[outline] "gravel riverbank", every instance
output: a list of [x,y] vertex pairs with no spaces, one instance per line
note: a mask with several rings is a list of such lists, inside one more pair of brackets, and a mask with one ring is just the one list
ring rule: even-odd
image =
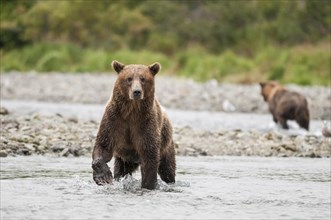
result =
[[[43,74],[10,72],[12,73],[1,74],[1,99],[33,100],[51,102],[86,103],[105,104],[110,96],[116,76],[115,74],[69,74],[53,73]],[[258,84],[247,85],[229,84],[220,84],[213,80],[203,83],[198,83],[192,80],[182,79],[167,76],[162,74],[156,76],[156,94],[162,105],[168,108],[176,109],[189,110],[221,111],[228,112],[257,113],[268,113],[267,105],[260,94],[260,88]],[[307,97],[312,119],[318,119],[331,120],[331,90],[327,87],[310,86],[302,87],[294,85],[286,85],[288,89],[300,92]]]
[[[200,128],[178,124],[174,125],[174,138],[178,155],[194,156],[217,155],[249,156],[310,157],[331,157],[331,139],[316,133],[294,134],[278,132],[278,130],[234,129],[229,127],[222,129]],[[45,115],[36,111],[32,113],[8,111],[4,107],[1,111],[1,125],[0,156],[29,155],[37,154],[59,156],[90,156],[99,124],[99,120],[94,120],[67,116],[69,115],[52,113]],[[35,74],[10,73],[1,75],[1,99],[10,100],[41,101],[51,103],[84,103],[105,104],[109,98],[116,75],[110,74]],[[190,80],[178,79],[162,75],[157,77],[156,87],[159,100],[165,107],[174,109],[222,112],[267,113],[267,105],[263,102],[258,85],[244,85],[222,84],[212,81],[200,84]],[[313,118],[330,120],[330,105],[331,99],[330,88],[322,87],[301,87],[292,85],[288,88],[301,92],[308,98]],[[212,117],[206,113],[204,117]],[[223,122],[218,117],[216,121]]]
[[[174,127],[174,140],[176,145],[177,155],[195,156],[216,155],[249,156],[272,156],[287,157],[291,156],[308,157],[330,157],[331,151],[330,140],[319,135],[286,135],[273,131],[266,132],[235,130],[210,131],[193,129],[189,127]],[[64,117],[58,114],[51,116],[45,116],[37,114],[27,115],[22,115],[9,114],[5,115],[1,115],[1,123],[0,156],[3,157],[10,155],[30,155],[34,154],[64,156],[91,156],[99,122],[82,120],[76,118]]]

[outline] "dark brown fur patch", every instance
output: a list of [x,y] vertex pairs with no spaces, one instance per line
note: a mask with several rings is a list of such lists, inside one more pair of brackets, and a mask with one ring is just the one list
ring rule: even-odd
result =
[[289,91],[281,86],[277,82],[271,81],[273,82],[260,83],[261,89],[261,93],[264,99],[269,105],[269,110],[273,116],[273,120],[277,123],[280,123],[284,129],[288,129],[287,120],[295,120],[299,125],[301,127],[309,131],[309,122],[310,118],[307,100],[300,94],[296,92]]
[[[160,64],[156,63],[149,66],[139,65],[124,65],[114,60],[113,67],[118,73],[118,77],[113,90],[113,95],[106,107],[98,132],[92,156],[93,160],[92,164],[94,181],[98,184],[103,184],[110,183],[113,177],[109,175],[110,169],[106,170],[104,165],[115,156],[114,178],[117,179],[133,172],[141,165],[142,184],[142,188],[153,189],[156,187],[158,173],[163,181],[170,183],[175,182],[175,172],[176,168],[175,151],[172,135],[172,126],[166,114],[161,108],[159,103],[155,96],[155,88],[154,77],[160,69]],[[139,89],[139,98],[131,98],[136,94],[132,94]]]

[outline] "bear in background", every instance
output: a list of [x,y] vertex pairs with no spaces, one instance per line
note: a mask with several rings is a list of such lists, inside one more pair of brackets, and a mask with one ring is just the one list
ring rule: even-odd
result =
[[300,94],[296,92],[289,91],[276,82],[271,81],[269,82],[263,82],[259,83],[261,87],[261,93],[264,99],[269,105],[269,110],[273,117],[274,123],[280,123],[284,129],[288,129],[289,127],[286,120],[295,120],[300,126],[308,131],[309,129],[309,121],[310,119],[308,105],[306,98]]
[[132,174],[140,164],[142,178],[141,187],[148,189],[155,189],[157,181],[157,173],[165,183],[174,183],[176,166],[175,155],[175,149],[172,134],[172,126],[166,114],[160,105],[155,95],[155,84],[154,77],[159,71],[161,67],[159,63],[155,63],[149,66],[133,64],[129,65],[125,65],[117,61],[113,61],[112,65],[115,71],[119,74],[115,83],[112,96],[106,107],[98,132],[92,156],[93,179],[99,185],[112,183],[113,178],[112,173],[107,164],[114,156],[115,160],[114,165],[114,178],[118,179],[128,174]]

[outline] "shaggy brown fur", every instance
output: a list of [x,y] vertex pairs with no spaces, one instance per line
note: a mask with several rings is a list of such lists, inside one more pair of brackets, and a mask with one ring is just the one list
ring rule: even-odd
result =
[[176,166],[174,145],[172,137],[172,126],[166,114],[161,108],[159,103],[155,96],[155,89],[154,76],[160,71],[160,63],[155,63],[149,66],[139,65],[125,65],[113,60],[112,65],[114,69],[119,75],[115,83],[112,97],[107,105],[100,125],[92,155],[93,160],[92,164],[94,181],[100,185],[111,183],[113,178],[111,171],[106,163],[115,157],[114,170],[114,178],[117,179],[133,172],[141,165],[142,184],[142,188],[153,189],[157,186],[157,172],[165,183],[174,183]]
[[294,120],[303,128],[309,131],[309,111],[307,101],[303,96],[296,92],[292,92],[287,90],[280,85],[276,82],[267,82],[265,83],[260,83],[261,89],[261,93],[264,99],[269,105],[269,109],[273,117],[273,119],[276,123],[279,122],[284,129],[288,129],[287,120]]

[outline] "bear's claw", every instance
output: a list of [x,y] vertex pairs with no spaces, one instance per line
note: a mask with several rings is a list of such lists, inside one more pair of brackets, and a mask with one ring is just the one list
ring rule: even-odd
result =
[[104,176],[100,176],[100,174],[98,175],[97,173],[96,175],[94,171],[93,173],[93,178],[96,184],[101,185],[111,184],[112,183],[112,179],[111,175],[107,174]]
[[111,184],[112,182],[113,177],[111,172],[108,166],[103,160],[102,158],[97,158],[99,159],[95,159],[92,163],[93,173],[93,180],[97,183],[95,184],[102,185]]

